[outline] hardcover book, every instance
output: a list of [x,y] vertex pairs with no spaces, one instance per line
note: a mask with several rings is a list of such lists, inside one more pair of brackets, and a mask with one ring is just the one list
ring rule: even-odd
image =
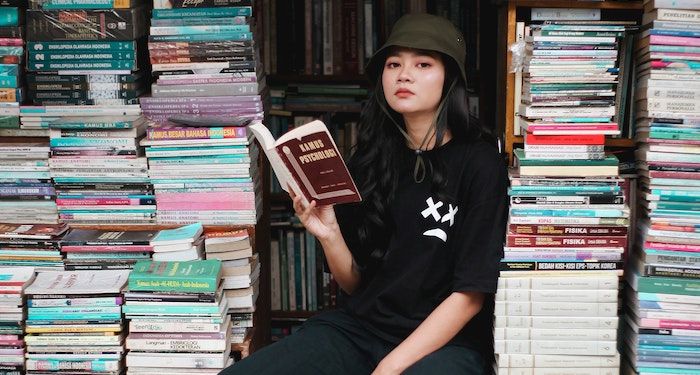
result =
[[361,201],[361,196],[333,139],[324,123],[318,120],[294,128],[276,140],[265,126],[259,122],[249,126],[265,152],[283,189],[291,188],[307,204],[315,200],[319,206]]
[[147,261],[140,261],[136,263],[128,278],[128,291],[157,291],[199,293],[211,293],[216,291],[221,275],[221,262],[217,260],[199,260],[182,262],[174,261],[169,262]]

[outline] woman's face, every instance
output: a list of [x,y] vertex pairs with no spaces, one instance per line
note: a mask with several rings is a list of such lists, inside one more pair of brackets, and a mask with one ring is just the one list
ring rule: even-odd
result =
[[382,83],[386,101],[393,110],[403,115],[434,115],[441,99],[445,75],[445,67],[440,53],[406,48],[399,48],[391,51],[386,59],[382,75]]

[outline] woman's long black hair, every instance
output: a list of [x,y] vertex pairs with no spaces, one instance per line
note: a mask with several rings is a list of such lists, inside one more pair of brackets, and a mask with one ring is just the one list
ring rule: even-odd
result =
[[[353,214],[357,220],[355,237],[356,261],[361,268],[372,270],[384,256],[389,240],[387,234],[393,232],[394,227],[389,212],[397,188],[399,168],[405,157],[413,157],[406,154],[406,139],[397,128],[397,124],[405,129],[402,116],[391,109],[386,101],[382,87],[381,73],[377,83],[361,114],[358,131],[358,140],[348,164],[349,169],[364,200],[352,208]],[[484,140],[495,145],[495,138],[476,121],[470,120],[465,82],[461,78],[460,70],[452,58],[442,55],[446,71],[443,92],[444,107],[437,120],[435,139],[436,146],[442,144],[446,129],[450,130],[453,139],[465,142]],[[437,197],[443,196],[447,182],[444,166],[440,159],[432,160],[425,153],[427,173],[426,177]],[[453,88],[449,90],[452,81],[456,82]]]

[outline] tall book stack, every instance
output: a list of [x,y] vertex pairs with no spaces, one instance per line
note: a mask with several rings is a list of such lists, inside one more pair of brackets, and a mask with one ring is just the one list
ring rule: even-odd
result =
[[117,231],[80,229],[74,228],[64,236],[61,242],[61,250],[65,256],[65,270],[100,270],[131,269],[136,262],[140,260],[151,259],[153,248],[150,242],[159,232],[155,231]]
[[0,130],[0,136],[45,136],[45,134],[32,129],[28,130],[20,129],[19,122],[19,105],[24,99],[23,79],[24,47],[23,33],[25,15],[26,1],[20,0],[2,0],[0,4]]
[[0,142],[0,223],[21,224],[25,223],[46,224],[54,224],[58,222],[58,216],[56,202],[56,194],[49,171],[49,145],[46,141]]
[[24,363],[25,349],[23,323],[26,316],[24,297],[24,289],[34,280],[35,272],[32,267],[18,267],[14,268],[4,268],[0,273],[0,307],[0,374],[24,374]]
[[129,375],[194,373],[201,374],[216,374],[231,363],[229,338],[231,330],[231,320],[227,312],[227,299],[222,297],[221,278],[221,262],[217,260],[202,260],[186,262],[166,262],[146,261],[137,263],[129,277],[128,290],[125,294],[124,313],[129,322],[130,332],[126,340],[126,346],[129,351],[126,360]]
[[255,310],[255,305],[259,291],[260,264],[258,254],[254,252],[252,235],[254,231],[253,226],[246,229],[227,231],[208,231],[205,236],[205,251],[207,259],[216,259],[221,261],[222,267],[223,298],[228,301],[228,312],[231,316],[233,324],[230,338],[232,344],[241,344],[252,330],[252,314]]
[[62,270],[64,266],[62,255],[59,249],[59,241],[68,228],[65,224],[50,225],[36,224],[0,224],[0,267],[5,268],[21,266],[33,267],[36,271],[57,270]]
[[524,134],[524,149],[514,150],[515,169],[511,173],[509,226],[496,305],[495,340],[498,374],[571,373],[619,374],[620,360],[617,345],[619,277],[622,273],[629,221],[629,212],[622,187],[624,180],[619,177],[617,158],[604,154],[605,135],[620,135],[618,125],[614,122],[617,75],[618,43],[626,28],[613,22],[545,21],[530,25],[530,33],[523,36],[526,42],[521,102],[517,124]]
[[123,374],[124,339],[122,319],[122,289],[127,281],[129,270],[102,270],[100,271],[63,271],[39,272],[34,282],[26,289],[28,310],[25,339],[27,346],[26,364],[27,374],[74,374],[78,372],[97,374]]
[[62,222],[81,223],[146,223],[155,221],[155,198],[148,178],[147,163],[138,142],[145,132],[145,120],[141,117],[139,105],[111,106],[107,105],[95,106],[52,105],[48,106],[25,106],[21,108],[22,122],[40,123],[50,127],[50,137],[51,156],[49,160],[50,174],[54,181],[57,195],[56,202],[59,212],[59,218]]
[[636,99],[637,115],[636,129],[638,169],[640,177],[640,211],[642,218],[638,224],[638,236],[626,276],[626,314],[624,327],[626,364],[629,372],[666,374],[693,373],[700,371],[697,353],[700,349],[700,295],[697,287],[700,276],[700,215],[700,118],[700,4],[696,1],[668,1],[653,0],[645,2],[644,26],[638,42]]

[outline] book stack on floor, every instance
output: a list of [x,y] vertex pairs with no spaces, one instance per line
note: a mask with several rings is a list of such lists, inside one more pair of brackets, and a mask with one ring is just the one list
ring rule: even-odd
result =
[[188,261],[202,259],[204,258],[204,248],[203,227],[201,223],[192,224],[172,229],[162,229],[158,233],[150,242],[153,248],[153,260],[158,261]]
[[145,120],[141,117],[139,105],[109,106],[56,106],[24,106],[20,109],[23,123],[40,123],[50,127],[51,156],[49,160],[50,173],[54,180],[60,221],[73,223],[109,224],[146,223],[155,221],[155,198],[148,178],[147,161],[138,142],[145,132]]
[[628,241],[629,212],[623,189],[624,180],[619,177],[617,157],[605,155],[605,135],[620,135],[618,125],[611,120],[615,112],[618,39],[625,33],[625,27],[612,23],[546,23],[529,25],[533,35],[525,35],[527,45],[519,123],[524,135],[525,147],[514,151],[516,169],[511,172],[509,225],[496,305],[495,341],[498,374],[573,373],[619,374],[620,360],[617,345],[619,278]]
[[254,252],[252,235],[254,228],[250,227],[246,229],[227,231],[210,231],[205,234],[205,251],[207,259],[219,259],[222,263],[223,296],[228,302],[228,312],[231,316],[233,324],[231,335],[231,344],[241,344],[252,330],[252,314],[255,310],[255,303],[258,296],[259,288],[260,265],[258,255]]
[[49,270],[62,270],[64,266],[59,241],[68,228],[65,224],[47,225],[38,224],[30,225],[0,224],[0,267],[5,268],[9,267],[26,266],[34,267],[36,271]]
[[34,282],[26,289],[28,310],[25,339],[27,346],[26,365],[28,374],[72,374],[79,373],[102,374],[123,374],[124,340],[121,305],[122,301],[121,292],[128,279],[129,270],[101,270],[99,271],[61,271],[39,272]]
[[130,332],[126,340],[126,346],[129,351],[126,360],[129,375],[142,375],[158,373],[171,374],[216,374],[231,363],[229,338],[231,330],[231,320],[227,313],[227,299],[223,297],[221,282],[221,262],[216,259],[184,262],[166,262],[146,261],[137,263],[130,275],[128,290],[125,294],[124,313],[129,322]]
[[644,25],[638,44],[638,78],[636,88],[637,110],[636,135],[639,146],[636,152],[640,179],[640,219],[637,231],[638,236],[626,276],[626,312],[624,330],[627,373],[648,373],[663,374],[696,373],[700,371],[698,356],[700,349],[700,293],[697,287],[700,277],[700,215],[700,93],[700,4],[696,1],[665,1],[653,0],[645,3]]
[[0,374],[24,374],[24,363],[25,349],[23,323],[25,319],[25,301],[23,297],[24,290],[35,277],[35,270],[31,267],[18,267],[14,268],[4,268],[0,273]]
[[56,203],[56,194],[49,171],[49,145],[47,141],[5,142],[0,142],[0,223],[21,224],[27,223],[44,224],[54,224],[58,222],[58,213]]
[[24,46],[23,33],[26,6],[24,1],[16,0],[5,0],[0,3],[0,124],[0,136],[46,136],[45,131],[38,131],[34,129],[21,129],[19,123],[19,104],[23,101],[24,95],[23,80]]
[[149,174],[154,187],[157,205],[157,222],[164,224],[183,224],[197,222],[207,225],[254,225],[261,212],[261,194],[255,194],[260,188],[259,178],[254,181],[253,176],[257,176],[257,147],[251,143],[251,136],[245,127],[233,124],[219,127],[183,127],[149,128],[145,139],[140,143],[146,147],[149,166]]
[[29,7],[27,11],[28,69],[28,99],[36,105],[115,105],[138,104],[138,98],[148,86],[144,76],[145,66],[143,59],[146,51],[139,51],[137,45],[145,47],[144,37],[147,30],[147,8],[142,0],[130,0],[107,3],[103,1],[81,1],[29,0]]
[[209,1],[191,2],[180,0],[155,0],[149,39],[149,52],[156,83],[152,85],[152,97],[142,101],[144,112],[150,119],[160,124],[167,124],[170,116],[181,114],[191,114],[226,117],[237,116],[262,120],[262,103],[259,94],[264,87],[264,77],[253,36],[254,20],[251,0]]
[[61,250],[65,255],[65,270],[99,270],[122,269],[131,269],[137,261],[151,258],[153,247],[150,242],[159,232],[155,231],[120,231],[80,229],[74,228],[64,236],[61,242]]

